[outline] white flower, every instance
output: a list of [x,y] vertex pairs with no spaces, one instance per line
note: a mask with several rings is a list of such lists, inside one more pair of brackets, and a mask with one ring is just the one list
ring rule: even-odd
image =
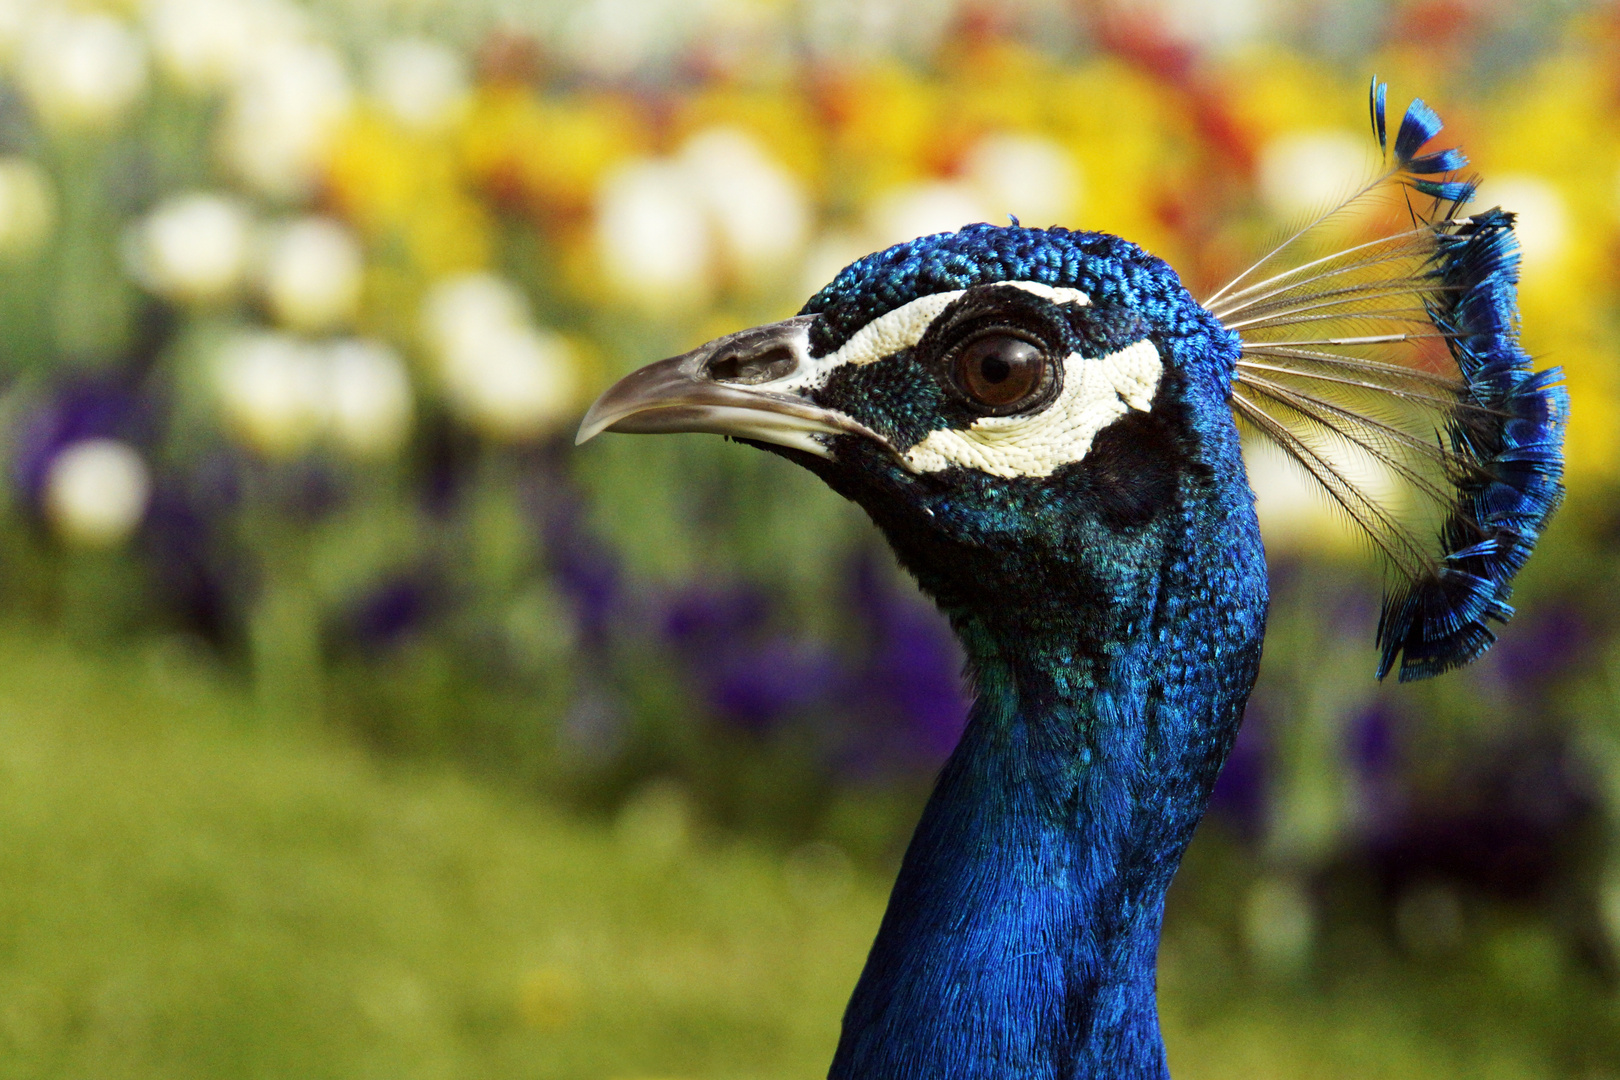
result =
[[1527,173],[1492,174],[1482,185],[1470,207],[1481,210],[1499,206],[1516,214],[1514,232],[1519,244],[1522,261],[1526,268],[1541,269],[1556,265],[1567,251],[1570,237],[1570,215],[1565,198],[1556,186],[1544,177]]
[[570,60],[591,73],[610,78],[620,78],[644,69],[683,44],[693,6],[689,0],[586,0],[575,4],[562,23],[559,43]]
[[32,24],[43,5],[43,0],[0,0],[0,55],[9,60],[14,57],[21,46]]
[[487,349],[476,356],[463,355],[448,359],[443,371],[447,393],[458,411],[485,434],[498,439],[519,440],[541,435],[569,417],[577,396],[578,380],[572,347],[560,336],[540,328],[518,327],[491,335]]
[[46,515],[57,535],[70,545],[86,548],[108,548],[126,539],[143,520],[152,488],[149,471],[140,454],[126,443],[114,439],[96,438],[74,442],[58,453],[49,466],[43,495]]
[[751,136],[735,128],[716,126],[693,135],[674,159],[645,159],[628,163],[606,177],[598,196],[596,234],[598,254],[608,285],[622,296],[653,312],[665,312],[684,304],[704,304],[711,294],[722,258],[740,285],[768,282],[796,262],[808,239],[812,213],[799,179],[770,159]]
[[596,242],[599,259],[608,284],[624,297],[651,311],[666,311],[683,304],[703,304],[713,288],[714,255],[707,205],[695,190],[688,172],[670,161],[641,160],[624,165],[606,177],[599,196],[596,221]]
[[58,126],[77,128],[102,128],[114,122],[144,90],[146,81],[146,58],[141,41],[125,23],[101,13],[79,14],[51,10],[35,22],[24,40],[19,73],[22,87],[43,119]]
[[948,32],[959,5],[953,0],[818,0],[802,6],[805,40],[812,50],[821,55],[840,57],[882,58],[897,54],[932,55]]
[[868,225],[879,248],[940,232],[954,231],[968,224],[986,221],[989,217],[977,192],[966,184],[946,181],[930,181],[899,188],[878,199],[868,212]]
[[262,272],[264,293],[276,318],[291,328],[307,331],[320,331],[340,325],[352,318],[358,306],[362,283],[363,260],[359,244],[347,227],[329,218],[308,215],[281,227],[269,240]]
[[48,178],[42,169],[34,162],[21,157],[0,157],[0,254],[13,255],[30,253],[36,250],[52,230],[55,221],[56,199]]
[[1026,226],[1043,227],[1068,221],[1076,210],[1082,191],[1079,167],[1067,150],[1050,139],[1030,134],[994,133],[979,140],[965,158],[965,178],[999,221],[1007,215],[1017,216]]
[[371,72],[371,89],[378,100],[396,119],[410,127],[431,128],[453,117],[466,105],[468,98],[468,77],[465,63],[457,53],[442,44],[419,38],[394,40],[382,46],[374,57]]
[[245,333],[228,342],[216,360],[215,382],[227,423],[245,443],[268,457],[290,457],[308,448],[319,433],[325,416],[328,387],[318,349],[286,334],[267,332]]
[[1269,31],[1268,21],[1276,19],[1270,0],[1112,0],[1116,9],[1136,15],[1146,14],[1154,18],[1178,40],[1215,52],[1229,51]]
[[1344,130],[1320,130],[1289,133],[1272,140],[1262,149],[1258,164],[1260,193],[1274,215],[1286,219],[1307,219],[1328,210],[1361,188],[1373,175],[1373,160],[1368,141],[1363,137]]
[[274,43],[265,48],[233,93],[221,134],[224,156],[242,179],[266,195],[292,199],[307,194],[314,180],[323,150],[349,111],[352,97],[347,73],[336,51],[324,44],[288,41]]
[[295,39],[303,30],[304,16],[300,10],[279,0],[147,0],[146,22],[155,55],[164,72],[181,86],[196,93],[223,88],[248,74],[258,57],[266,55],[270,45]]
[[697,132],[680,151],[680,164],[687,172],[694,190],[708,209],[710,222],[732,265],[746,276],[780,269],[802,251],[810,231],[810,206],[798,178],[769,158],[752,137],[735,128],[719,127]]
[[450,403],[457,413],[485,434],[498,439],[523,439],[542,434],[570,415],[580,387],[573,350],[561,336],[529,325],[526,306],[514,287],[488,274],[472,274],[446,280],[431,291],[424,306],[425,332]]
[[251,221],[242,201],[223,195],[199,192],[176,196],[165,202],[135,228],[128,253],[132,271],[142,284],[161,296],[184,302],[208,302],[228,296],[242,281],[249,257]]
[[479,271],[460,274],[442,279],[431,287],[424,298],[422,312],[422,328],[429,348],[439,355],[463,348],[477,348],[491,327],[523,325],[530,317],[527,302],[515,285],[492,273]]
[[443,279],[430,290],[424,301],[424,329],[430,349],[441,358],[455,354],[474,354],[484,348],[490,336],[527,324],[529,317],[528,305],[519,290],[510,283],[490,273],[472,272]]
[[411,423],[413,404],[411,385],[404,365],[396,351],[377,341],[345,338],[328,346],[326,373],[329,385],[327,424],[335,442],[359,458],[382,458],[394,452],[403,444]]

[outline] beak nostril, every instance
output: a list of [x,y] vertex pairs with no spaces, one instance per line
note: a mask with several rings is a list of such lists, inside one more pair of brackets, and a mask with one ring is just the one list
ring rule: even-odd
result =
[[797,367],[797,359],[793,350],[786,345],[774,344],[761,349],[728,349],[718,353],[706,364],[706,373],[713,381],[751,385],[772,381],[789,375]]

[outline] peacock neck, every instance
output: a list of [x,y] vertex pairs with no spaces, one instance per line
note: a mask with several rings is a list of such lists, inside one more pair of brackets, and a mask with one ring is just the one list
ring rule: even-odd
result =
[[963,737],[944,769],[907,852],[885,918],[844,1020],[843,1034],[830,1074],[833,1080],[917,1080],[947,1076],[969,1080],[1126,1080],[1168,1076],[1155,1002],[1155,965],[1165,894],[1232,741],[1257,668],[1266,591],[1257,541],[1220,565],[1199,567],[1171,560],[1144,603],[1093,608],[1080,633],[1075,620],[1000,626],[993,615],[955,618],[980,690]]

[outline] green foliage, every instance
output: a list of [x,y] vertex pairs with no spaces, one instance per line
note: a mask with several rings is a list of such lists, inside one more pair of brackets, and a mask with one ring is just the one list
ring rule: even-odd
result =
[[[307,722],[265,726],[246,692],[204,657],[175,645],[84,651],[15,623],[0,631],[0,1058],[3,1078],[522,1077],[562,1080],[809,1078],[823,1075],[842,1005],[880,915],[887,873],[855,867],[825,843],[780,850],[707,825],[683,787],[665,782],[642,787],[609,816],[581,818],[542,808],[501,782],[477,781],[442,763],[381,764],[340,732]],[[1620,1054],[1620,1017],[1530,920],[1499,912],[1478,956],[1410,963],[1353,926],[1331,935],[1321,970],[1308,979],[1255,969],[1244,959],[1229,898],[1242,895],[1248,875],[1238,849],[1206,829],[1175,894],[1161,969],[1167,1035],[1178,1076],[1201,1080],[1268,1076],[1529,1080],[1602,1077]],[[839,810],[846,842],[878,808],[871,803]]]

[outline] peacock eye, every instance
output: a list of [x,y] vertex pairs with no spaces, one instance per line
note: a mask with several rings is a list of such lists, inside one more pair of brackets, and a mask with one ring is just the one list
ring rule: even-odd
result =
[[1047,385],[1047,358],[1042,349],[1024,338],[1005,333],[989,333],[971,340],[956,352],[952,365],[952,374],[957,387],[976,404],[995,413],[1013,412],[1032,401]]

